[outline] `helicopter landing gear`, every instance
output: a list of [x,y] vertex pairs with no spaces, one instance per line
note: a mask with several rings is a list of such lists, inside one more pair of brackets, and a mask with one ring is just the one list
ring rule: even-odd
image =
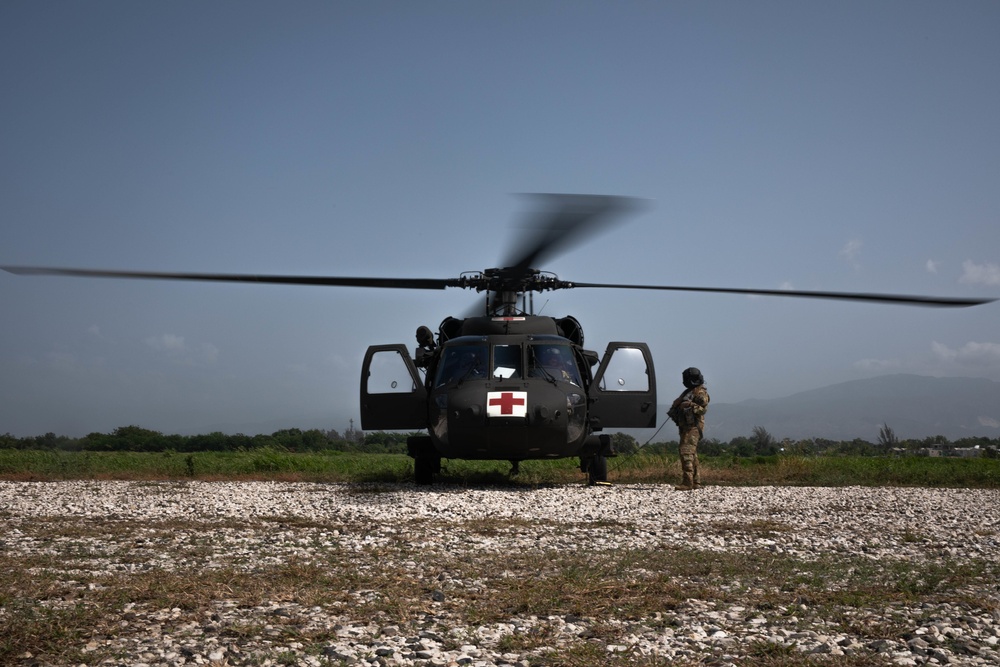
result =
[[408,455],[414,459],[414,480],[417,485],[432,485],[434,475],[440,472],[441,466],[441,458],[435,449],[429,436],[412,436],[407,439]]
[[607,458],[602,455],[596,455],[594,456],[581,459],[581,470],[588,473],[588,482],[590,486],[599,485],[608,485],[608,469]]
[[416,485],[429,485],[433,483],[433,478],[436,473],[440,472],[441,462],[440,457],[425,455],[421,455],[414,458],[414,477]]

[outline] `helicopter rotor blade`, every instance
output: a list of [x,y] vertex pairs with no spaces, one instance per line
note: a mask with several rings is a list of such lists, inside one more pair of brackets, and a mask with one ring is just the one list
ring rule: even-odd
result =
[[704,287],[593,283],[570,282],[567,286],[579,288],[642,289],[647,290],[680,291],[710,293],[726,293],[735,294],[858,301],[929,307],[967,307],[986,304],[997,300],[990,298],[939,297],[916,295],[822,291]]
[[300,276],[210,273],[193,273],[103,270],[47,267],[0,266],[3,270],[16,275],[45,275],[102,278],[194,281],[207,282],[235,282],[267,284],[364,287],[406,289],[443,289],[454,286],[461,286],[461,281],[454,279],[377,278],[367,277]]
[[[301,276],[256,274],[193,273],[104,270],[53,267],[0,266],[3,271],[18,275],[43,275],[100,278],[167,280],[325,286],[345,286],[402,289],[426,289],[441,290],[451,287],[470,287],[463,279],[391,278],[367,277]],[[560,286],[566,288],[632,289],[662,291],[679,291],[707,293],[718,293],[856,301],[932,307],[967,307],[992,303],[998,299],[971,297],[938,297],[919,295],[797,290],[735,288],[577,282],[566,281]]]
[[535,193],[520,195],[535,200],[541,205],[522,226],[530,230],[519,245],[509,253],[507,261],[502,264],[519,277],[541,262],[578,244],[609,226],[624,214],[637,209],[644,203],[641,199],[621,196]]
[[[522,293],[525,289],[523,282],[540,262],[579,244],[609,226],[627,212],[640,208],[644,200],[623,196],[543,193],[522,193],[521,197],[532,199],[535,203],[534,209],[520,225],[514,225],[527,231],[520,235],[520,242],[513,247],[502,264],[502,278],[492,291],[489,301],[496,305],[504,301],[504,293]],[[465,317],[472,317],[480,312],[480,306],[476,305],[466,310]]]

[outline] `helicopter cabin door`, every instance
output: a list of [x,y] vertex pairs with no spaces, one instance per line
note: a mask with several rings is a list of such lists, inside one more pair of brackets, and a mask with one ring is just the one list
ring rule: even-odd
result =
[[427,428],[427,392],[419,374],[404,344],[369,346],[363,362],[360,391],[361,418],[362,430],[422,429]]
[[612,342],[608,346],[599,366],[590,390],[591,407],[590,414],[596,428],[655,428],[657,414],[655,373],[650,351],[646,343]]

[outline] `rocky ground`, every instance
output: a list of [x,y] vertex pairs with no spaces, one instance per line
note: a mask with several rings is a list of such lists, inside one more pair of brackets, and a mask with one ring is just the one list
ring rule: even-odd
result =
[[748,665],[1000,665],[1000,492],[992,490],[851,488],[705,488],[689,494],[649,485],[418,489],[412,486],[245,482],[0,482],[1,626],[13,664],[138,665],[490,665],[679,664]]

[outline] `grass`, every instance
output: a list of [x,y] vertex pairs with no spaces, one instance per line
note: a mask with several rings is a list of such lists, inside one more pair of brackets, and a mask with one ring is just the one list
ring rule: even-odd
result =
[[[700,458],[701,477],[705,484],[741,486],[910,486],[952,488],[1000,488],[1000,460],[983,458],[938,458],[913,456],[899,457],[821,456],[811,457],[778,455],[741,458],[730,456]],[[676,458],[638,455],[613,464],[614,471],[625,481],[645,481],[654,482],[680,479],[680,466]]]
[[399,481],[412,476],[412,460],[404,455],[383,455],[335,452],[323,453],[293,453],[271,448],[262,448],[248,451],[179,453],[175,452],[152,453],[136,452],[71,452],[55,450],[22,450],[0,449],[0,478],[17,480],[118,479],[278,479],[312,481]]
[[[16,480],[115,479],[132,480],[221,479],[385,483],[412,482],[413,460],[403,454],[323,453],[295,453],[269,448],[245,451],[181,453],[93,452],[0,449],[0,479]],[[701,457],[701,474],[704,484],[742,486],[774,485],[797,486],[911,486],[965,488],[1000,488],[1000,460],[981,458],[782,456],[742,458],[726,457]],[[575,459],[522,462],[520,476],[509,477],[510,464],[504,461],[469,461],[446,459],[439,480],[443,485],[508,485],[529,487],[538,485],[579,483],[585,480]],[[680,466],[676,457],[642,452],[609,460],[609,479],[623,483],[674,483],[680,479]]]

